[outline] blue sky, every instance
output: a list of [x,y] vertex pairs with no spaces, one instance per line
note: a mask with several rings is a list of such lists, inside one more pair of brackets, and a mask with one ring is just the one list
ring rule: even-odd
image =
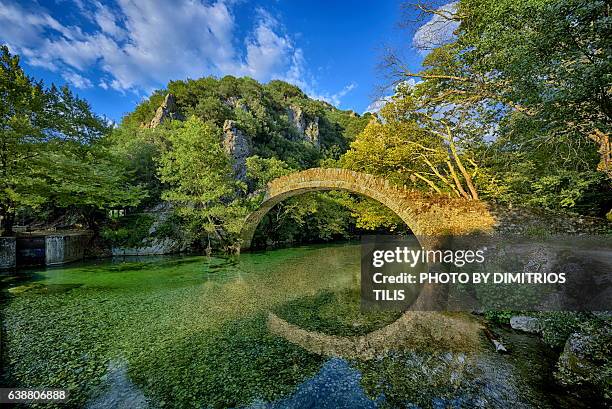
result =
[[133,0],[97,1],[74,0],[24,1],[0,0],[0,43],[8,44],[12,52],[20,55],[27,73],[48,83],[67,84],[91,103],[94,111],[117,121],[154,90],[163,87],[169,80],[223,75],[250,76],[264,82],[277,78],[299,85],[311,97],[326,100],[341,108],[364,112],[377,96],[377,88],[386,81],[378,68],[385,46],[403,49],[405,60],[412,69],[418,69],[424,56],[413,47],[413,37],[409,31],[399,29],[400,3],[396,1],[359,2],[282,0],[278,1]]

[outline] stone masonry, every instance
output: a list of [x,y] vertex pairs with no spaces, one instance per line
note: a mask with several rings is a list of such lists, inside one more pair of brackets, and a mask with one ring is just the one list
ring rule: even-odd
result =
[[445,234],[462,234],[479,231],[484,232],[491,231],[496,221],[482,202],[420,192],[403,187],[394,186],[384,179],[367,174],[344,169],[326,168],[313,168],[275,179],[268,184],[260,207],[247,217],[241,234],[242,242],[241,248],[246,250],[250,247],[255,229],[267,212],[278,203],[290,197],[312,191],[335,190],[343,190],[359,194],[376,200],[386,206],[398,215],[417,236],[435,236]]

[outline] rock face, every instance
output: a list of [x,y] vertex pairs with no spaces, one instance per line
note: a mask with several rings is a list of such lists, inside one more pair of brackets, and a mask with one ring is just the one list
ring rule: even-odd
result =
[[305,135],[307,139],[311,141],[314,145],[319,146],[319,123],[318,125],[319,118],[315,117],[313,121],[308,124],[305,131]]
[[160,234],[160,228],[167,223],[169,218],[173,213],[173,208],[171,204],[167,202],[161,202],[150,210],[155,219],[151,225],[148,232],[149,236],[142,240],[141,246],[133,247],[114,247],[110,250],[113,256],[137,256],[156,255],[173,254],[186,251],[189,247],[189,243],[184,234],[178,225],[173,226],[173,233]]
[[246,165],[246,159],[251,153],[251,147],[250,138],[246,135],[236,126],[236,122],[232,120],[225,120],[223,127],[224,136],[223,143],[223,147],[232,160],[233,162],[234,175],[240,180],[245,181],[247,172]]
[[240,109],[248,113],[249,109],[249,108],[247,104],[241,99],[236,97],[231,97],[227,99],[222,102],[228,107],[232,109]]
[[143,127],[148,128],[154,128],[158,126],[167,120],[184,120],[184,117],[179,113],[175,98],[173,94],[169,93],[165,97],[164,101],[157,110],[155,115],[149,124],[147,124]]
[[306,125],[303,110],[299,107],[291,106],[287,109],[287,113],[290,124],[291,122],[295,126],[299,133],[303,135],[306,129]]
[[314,117],[312,121],[308,121],[302,109],[297,106],[290,106],[287,110],[288,121],[293,124],[302,138],[312,143],[316,146],[320,146],[319,135],[319,117]]
[[146,239],[146,242],[140,247],[112,247],[112,256],[136,256],[155,255],[159,255],[179,253],[186,250],[186,244],[169,237],[159,238],[158,237]]
[[514,329],[530,333],[539,333],[541,330],[541,324],[537,318],[525,316],[515,316],[510,318],[510,326]]

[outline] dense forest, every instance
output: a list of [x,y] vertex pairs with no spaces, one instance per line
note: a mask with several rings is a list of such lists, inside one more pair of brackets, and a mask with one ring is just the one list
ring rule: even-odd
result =
[[[134,108],[116,127],[92,112],[87,102],[76,96],[67,88],[48,87],[24,73],[17,57],[2,47],[0,89],[4,103],[0,113],[0,213],[5,234],[12,234],[13,224],[93,229],[110,246],[137,246],[150,234],[178,238],[192,248],[235,249],[242,220],[256,205],[261,188],[272,178],[310,167],[343,167],[379,175],[401,186],[508,206],[523,206],[609,218],[612,204],[610,131],[612,114],[610,5],[603,1],[463,1],[448,10],[418,6],[421,12],[456,24],[455,36],[442,44],[421,44],[427,54],[421,72],[410,72],[396,51],[387,52],[382,67],[392,85],[380,112],[360,115],[310,98],[295,86],[275,79],[264,85],[250,78],[210,77],[171,82]],[[402,229],[396,217],[377,203],[342,192],[308,194],[279,204],[265,219],[255,240],[261,245],[347,238],[361,230]],[[164,220],[156,220],[155,211],[163,208]]]

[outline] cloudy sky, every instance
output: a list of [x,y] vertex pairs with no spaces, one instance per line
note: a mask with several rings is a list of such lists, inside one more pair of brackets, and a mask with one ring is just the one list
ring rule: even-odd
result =
[[143,98],[173,79],[197,78],[209,75],[249,76],[264,82],[274,79],[282,79],[299,86],[312,97],[325,100],[341,108],[364,112],[373,101],[377,89],[384,81],[377,67],[385,46],[402,48],[410,65],[417,70],[424,55],[411,46],[428,34],[423,29],[413,38],[409,33],[396,27],[401,15],[398,1],[348,2],[281,0],[277,1],[201,0],[130,0],[96,1],[74,0],[26,1],[0,0],[0,42],[8,45],[12,52],[21,55],[27,73],[48,83],[69,84],[78,94],[91,102],[95,111],[117,121]]

